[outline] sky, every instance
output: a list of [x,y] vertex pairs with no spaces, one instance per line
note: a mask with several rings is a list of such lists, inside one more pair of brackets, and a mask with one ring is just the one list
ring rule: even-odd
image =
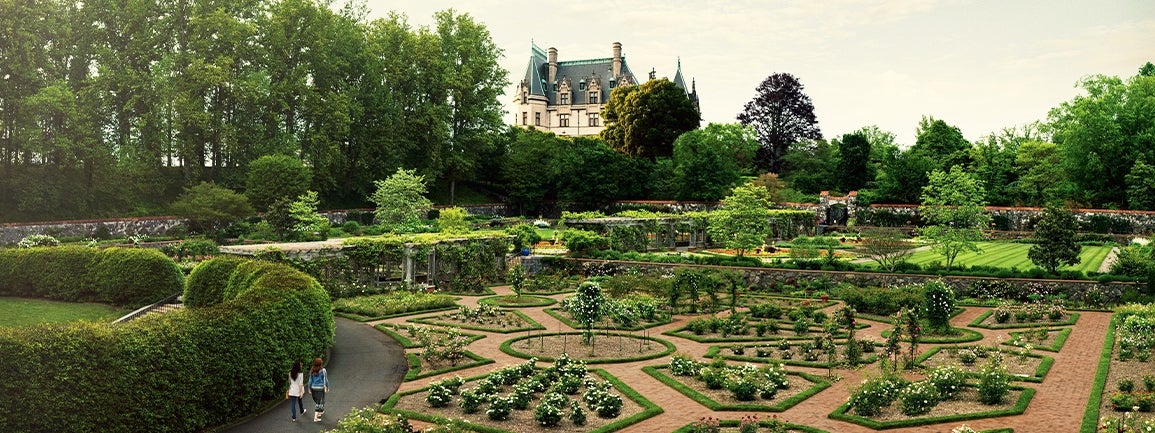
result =
[[432,26],[434,12],[451,8],[470,15],[488,28],[495,43],[505,52],[500,64],[511,74],[505,96],[507,122],[513,123],[513,92],[529,61],[531,41],[542,48],[557,47],[560,61],[610,57],[612,43],[620,41],[624,58],[640,80],[653,68],[659,77],[674,77],[679,57],[685,79],[696,79],[704,123],[732,123],[760,82],[773,73],[789,73],[798,78],[813,103],[824,138],[834,138],[872,124],[897,135],[897,142],[905,148],[914,143],[917,123],[926,114],[958,127],[969,141],[1007,128],[1045,119],[1049,110],[1079,95],[1078,80],[1089,75],[1133,76],[1144,63],[1155,60],[1155,0],[801,0],[797,1],[741,0],[633,0],[628,2],[597,0],[551,2],[514,0],[366,0],[371,19],[395,12],[406,15],[413,26]]

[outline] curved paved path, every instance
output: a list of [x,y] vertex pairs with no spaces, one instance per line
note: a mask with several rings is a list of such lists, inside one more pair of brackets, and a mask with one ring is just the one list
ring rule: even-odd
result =
[[354,408],[361,408],[381,403],[396,391],[407,371],[404,350],[398,342],[369,326],[343,318],[336,318],[336,331],[335,342],[327,369],[330,375],[331,390],[326,399],[326,412],[321,422],[312,423],[312,401],[307,395],[304,400],[309,411],[295,423],[291,422],[289,400],[282,401],[262,414],[221,431],[227,433],[254,433],[317,432],[334,428],[338,420]]
[[[1016,416],[974,420],[965,422],[978,430],[995,428],[1014,427],[1016,433],[1047,432],[1076,432],[1082,419],[1111,313],[1081,312],[1081,317],[1060,353],[1044,353],[1055,358],[1054,366],[1041,384],[1025,383],[1039,391],[1024,414]],[[721,419],[738,419],[747,412],[713,411],[693,401],[641,371],[641,367],[664,363],[663,359],[636,362],[599,365],[667,411],[623,430],[623,432],[666,432],[675,430],[704,416],[710,416]],[[845,422],[828,419],[826,415],[848,400],[851,389],[861,383],[864,373],[872,373],[876,368],[873,364],[859,370],[836,370],[841,379],[831,387],[778,415],[781,419],[824,429],[831,432],[872,433],[876,431]],[[511,335],[470,330],[470,334],[483,334],[488,337],[469,344],[468,349],[479,356],[494,359],[496,363],[404,383],[398,389],[404,391],[422,387],[433,381],[456,375],[464,377],[486,373],[494,369],[524,361],[501,352],[498,347]],[[650,329],[649,333],[677,344],[679,352],[690,353],[701,357],[712,343],[701,343],[660,334],[665,331],[680,327],[696,316],[676,316],[672,323]],[[542,306],[517,309],[552,330],[573,330],[542,311]],[[964,422],[956,422],[917,427],[886,430],[898,433],[931,432],[946,432]],[[988,308],[969,307],[951,320],[955,327],[963,327]],[[995,330],[968,328],[982,333],[984,338],[981,344],[991,344],[998,339],[1009,341],[1009,333],[1015,329]],[[882,340],[881,333],[889,324],[862,320],[871,326],[858,332],[860,336]],[[438,312],[390,319],[372,323],[404,323],[411,318],[444,314]],[[459,301],[459,305],[476,306],[478,297],[466,296]],[[790,368],[825,375],[826,369]],[[510,294],[509,287],[494,287],[496,294]],[[928,350],[938,344],[920,344],[920,351]],[[571,294],[549,296],[559,300]],[[760,419],[773,415],[766,413],[758,413]]]

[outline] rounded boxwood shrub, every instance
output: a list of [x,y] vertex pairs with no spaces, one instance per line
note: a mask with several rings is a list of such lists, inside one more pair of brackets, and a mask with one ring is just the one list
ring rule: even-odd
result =
[[195,267],[188,277],[183,297],[183,304],[187,307],[196,308],[216,305],[226,300],[224,291],[235,268],[248,261],[239,257],[223,256],[212,260],[202,262]]
[[[285,373],[295,360],[312,359],[333,343],[334,329],[329,296],[313,278],[282,264],[245,288],[242,294],[214,307],[178,310],[161,315],[152,315],[123,324],[77,323],[0,328],[0,370],[22,380],[0,382],[0,394],[21,396],[8,402],[0,415],[0,424],[12,431],[99,432],[124,433],[147,431],[170,432],[196,432],[252,414],[269,400],[281,398],[288,383]],[[129,252],[122,260],[102,260],[93,267],[132,263],[136,272],[148,272],[149,253]],[[130,283],[144,281],[157,275],[126,276]],[[83,407],[101,408],[101,417],[76,409]],[[115,250],[103,254],[124,254]]]
[[94,277],[97,284],[97,296],[100,301],[117,305],[142,306],[181,292],[184,286],[183,274],[172,260],[158,250],[135,248],[110,248],[101,251],[99,261],[95,263]]

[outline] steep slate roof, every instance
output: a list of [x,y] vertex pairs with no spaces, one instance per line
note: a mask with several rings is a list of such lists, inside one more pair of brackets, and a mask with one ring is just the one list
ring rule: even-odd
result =
[[[604,104],[608,99],[611,91],[610,82],[613,77],[613,57],[597,59],[558,61],[558,69],[556,73],[556,80],[560,83],[562,79],[566,78],[570,79],[572,95],[571,104],[588,104],[588,92],[581,90],[580,84],[583,80],[588,85],[592,77],[596,76],[601,84],[598,102]],[[558,103],[557,93],[551,83],[547,83],[549,66],[547,53],[535,45],[531,43],[531,56],[524,79],[529,83],[529,94],[546,96],[551,105]],[[640,83],[633,75],[623,54],[622,58],[621,75],[629,77],[630,81],[635,84]]]
[[681,68],[680,57],[677,63],[677,70],[675,75],[672,81],[676,86],[684,91],[687,95],[691,95],[691,89],[685,84]]

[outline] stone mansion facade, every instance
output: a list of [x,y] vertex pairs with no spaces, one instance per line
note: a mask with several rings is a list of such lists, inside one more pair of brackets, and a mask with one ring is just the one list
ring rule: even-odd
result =
[[[526,128],[531,127],[561,135],[574,136],[597,135],[604,127],[600,114],[609,98],[612,91],[616,87],[640,84],[622,54],[622,45],[616,41],[612,46],[612,57],[595,59],[559,61],[557,48],[549,48],[547,52],[531,43],[531,55],[523,80],[519,83],[515,95],[517,107],[515,114],[515,124]],[[676,75],[672,81],[681,88],[697,108],[698,98],[695,83],[687,87],[682,74],[679,60]],[[650,72],[649,79],[655,79],[655,72]]]

